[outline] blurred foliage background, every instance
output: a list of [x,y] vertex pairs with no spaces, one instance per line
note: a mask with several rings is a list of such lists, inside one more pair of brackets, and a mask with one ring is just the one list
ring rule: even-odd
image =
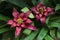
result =
[[[60,0],[0,0],[0,40],[60,40]],[[20,36],[19,37],[15,38],[14,34],[15,28],[11,29],[9,25],[6,24],[7,23],[7,20],[12,19],[14,17],[12,16],[12,10],[13,10],[13,8],[16,8],[18,10],[18,12],[21,12],[21,9],[23,9],[24,10],[23,8],[25,7],[27,7],[28,9],[33,6],[37,5],[38,2],[42,2],[45,6],[52,7],[54,9],[54,14],[47,17],[47,19],[46,19],[46,24],[42,24],[38,22],[36,23],[36,21],[34,21],[35,25],[40,28],[37,31],[31,31],[31,30],[23,29]],[[26,11],[26,10],[25,10]],[[38,23],[38,24],[37,24]],[[28,33],[27,33],[28,32]]]

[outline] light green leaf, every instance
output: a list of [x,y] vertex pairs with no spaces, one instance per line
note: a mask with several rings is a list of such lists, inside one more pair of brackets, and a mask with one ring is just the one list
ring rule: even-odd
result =
[[34,18],[34,15],[31,13],[30,12],[29,18]]
[[0,14],[0,20],[6,21],[10,19],[10,18]]
[[24,34],[29,35],[31,32],[31,30],[27,29],[26,28],[23,32]]
[[30,10],[26,7],[24,7],[24,8],[20,10],[25,13]]
[[46,35],[44,39],[47,40],[53,40],[53,38],[48,35]]
[[34,32],[33,32],[28,36],[23,40],[33,40],[36,36],[38,32],[38,30]]
[[37,38],[37,40],[43,40],[43,39],[47,34],[48,30],[44,28],[42,28]]
[[56,11],[60,9],[60,4],[57,4],[55,8],[55,12]]
[[[22,9],[20,10],[25,13],[30,10],[26,7],[23,7],[25,8]],[[34,15],[31,13],[30,12],[29,18],[34,18]]]

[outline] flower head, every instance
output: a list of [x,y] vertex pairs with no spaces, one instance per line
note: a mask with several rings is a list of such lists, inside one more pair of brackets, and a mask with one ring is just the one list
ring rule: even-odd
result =
[[31,8],[31,9],[34,13],[36,18],[39,20],[43,23],[45,23],[46,17],[47,16],[50,14],[53,14],[51,13],[53,9],[49,7],[44,6],[42,3],[38,3],[38,5]]
[[31,26],[32,21],[29,19],[28,18],[28,17],[30,13],[30,11],[29,11],[25,13],[20,13],[19,15],[19,13],[14,7],[13,12],[12,14],[14,18],[12,20],[8,20],[7,24],[10,24],[11,26],[11,28],[16,27],[15,36],[17,37],[20,33],[22,28],[26,28],[32,30],[36,30],[36,29],[32,24]]

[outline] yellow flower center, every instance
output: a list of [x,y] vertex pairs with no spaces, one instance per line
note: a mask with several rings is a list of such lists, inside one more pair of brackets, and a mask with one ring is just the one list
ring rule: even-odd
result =
[[40,8],[39,11],[40,14],[44,13],[43,12],[43,8]]
[[20,18],[18,20],[17,18],[17,23],[20,24],[24,21]]

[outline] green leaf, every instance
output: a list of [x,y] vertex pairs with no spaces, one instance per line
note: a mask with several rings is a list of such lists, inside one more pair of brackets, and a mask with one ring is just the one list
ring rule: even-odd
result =
[[34,18],[34,15],[31,13],[30,12],[29,18]]
[[24,0],[17,0],[19,1],[15,0],[5,0],[8,2],[18,6],[22,8],[26,6],[28,6]]
[[[23,7],[25,8],[22,9],[20,10],[25,13],[30,10],[26,7]],[[30,12],[29,18],[34,18],[34,15],[31,13]]]
[[43,40],[43,39],[47,34],[48,30],[44,28],[42,28],[37,38],[37,40]]
[[52,16],[50,16],[49,21],[47,25],[49,26],[47,27],[56,27],[60,28],[60,16],[54,15]]
[[6,0],[0,0],[0,3],[4,1]]
[[9,32],[5,33],[4,32],[2,39],[3,40],[9,40],[10,39],[9,35],[11,35],[7,33]]
[[32,0],[33,5],[36,5],[37,3],[37,1],[36,0]]
[[8,24],[2,24],[4,25],[0,25],[0,28],[4,27]]
[[10,30],[9,28],[1,28],[0,30],[0,34]]
[[38,32],[38,30],[34,32],[33,32],[28,36],[23,40],[33,40],[36,36]]
[[46,20],[46,24],[50,23],[49,22],[50,17],[47,17]]
[[50,27],[56,27],[60,28],[60,23],[56,22],[51,22],[47,25]]
[[58,28],[57,32],[57,36],[59,40],[60,40],[60,29]]
[[49,0],[40,0],[37,2],[41,2],[45,5],[50,6],[51,4]]
[[55,31],[57,30],[53,29],[49,31],[51,32],[50,33],[51,37],[53,37],[54,39],[55,35]]
[[52,38],[48,35],[46,35],[45,38],[45,40],[53,40],[53,38]]
[[56,11],[60,9],[60,4],[57,4],[55,8],[55,12]]
[[25,13],[30,10],[26,7],[24,7],[24,8],[20,10]]
[[10,18],[0,14],[0,20],[6,21],[10,19]]
[[31,32],[31,30],[27,29],[26,28],[23,32],[24,34],[29,35]]

